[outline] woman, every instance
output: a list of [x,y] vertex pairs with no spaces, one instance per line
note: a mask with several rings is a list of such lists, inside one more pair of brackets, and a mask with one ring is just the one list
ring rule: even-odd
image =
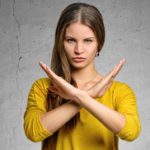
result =
[[51,69],[44,63],[40,62],[41,67],[45,71],[49,78],[42,78],[35,81],[29,93],[27,108],[24,117],[24,126],[27,137],[34,142],[42,141],[42,150],[118,150],[118,137],[128,141],[131,141],[138,137],[140,130],[140,123],[138,115],[135,95],[130,87],[124,83],[113,81],[114,77],[118,74],[126,60],[123,59],[113,68],[108,75],[103,76],[96,70],[94,62],[95,57],[98,56],[103,46],[105,37],[105,31],[102,17],[98,9],[91,5],[83,3],[73,3],[66,7],[63,11],[61,15],[56,29],[55,40],[52,57],[51,65]]

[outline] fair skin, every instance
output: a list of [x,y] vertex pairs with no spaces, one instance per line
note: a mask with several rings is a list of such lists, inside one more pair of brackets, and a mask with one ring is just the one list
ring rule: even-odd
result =
[[[94,61],[93,61],[95,57],[98,47],[97,39],[96,38],[93,32],[89,27],[79,23],[75,23],[71,25],[66,29],[66,33],[64,42],[64,46],[66,53],[68,59],[72,67],[72,76],[73,78],[76,82],[79,88],[90,86],[90,85],[89,81],[93,80],[93,82],[96,81],[98,81],[101,77],[98,73],[95,68]],[[86,74],[87,76],[84,75]],[[94,77],[94,81],[93,79]]]
[[78,88],[76,88],[57,75],[44,63],[40,62],[40,65],[45,72],[51,80],[54,86],[51,86],[49,90],[68,100],[68,103],[64,104],[53,110],[45,113],[41,117],[41,121],[44,127],[48,130],[53,133],[58,130],[80,111],[81,108],[85,108],[110,130],[115,134],[121,130],[125,124],[125,117],[121,114],[116,111],[111,109],[104,105],[94,99],[96,97],[101,97],[110,87],[114,78],[120,71],[125,61],[123,58],[107,75],[103,76],[98,73],[95,68],[94,61],[95,56],[97,51],[98,44],[95,36],[92,30],[88,27],[78,22],[72,24],[67,28],[65,36],[64,45],[67,57],[72,67],[72,78],[76,81]]

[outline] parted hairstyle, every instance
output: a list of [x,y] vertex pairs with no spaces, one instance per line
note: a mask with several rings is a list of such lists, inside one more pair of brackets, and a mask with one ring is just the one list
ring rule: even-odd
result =
[[[55,39],[54,44],[51,61],[51,68],[55,73],[63,78],[68,82],[75,86],[76,86],[76,84],[73,80],[71,76],[71,67],[66,56],[64,49],[64,41],[65,37],[66,29],[70,24],[78,22],[87,26],[92,30],[96,37],[98,44],[97,52],[99,53],[101,50],[103,46],[105,39],[105,29],[103,21],[103,18],[100,12],[95,6],[85,3],[73,3],[69,5],[62,11],[62,12],[60,17],[58,21],[55,33]],[[49,91],[48,90],[47,99],[47,111],[50,111],[63,104],[67,102],[65,99],[63,99],[57,95]],[[56,146],[58,131],[54,133],[53,134],[53,135],[45,139],[42,143],[42,150],[55,150]],[[67,131],[67,132],[71,132],[71,129],[74,128],[79,118],[79,112],[78,114],[74,116],[71,120],[64,125],[63,129]]]

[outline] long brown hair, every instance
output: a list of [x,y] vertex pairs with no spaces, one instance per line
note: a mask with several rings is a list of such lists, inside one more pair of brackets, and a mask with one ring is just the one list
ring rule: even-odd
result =
[[[69,5],[63,10],[59,19],[58,22],[55,34],[55,39],[52,56],[51,63],[51,68],[55,73],[63,78],[68,82],[75,86],[76,86],[75,82],[72,80],[71,73],[71,68],[66,56],[64,49],[64,44],[63,46],[66,29],[70,24],[77,22],[79,22],[91,28],[95,35],[97,39],[98,45],[98,51],[99,53],[102,48],[105,40],[105,30],[102,16],[98,9],[94,6],[84,3],[74,3]],[[47,96],[48,108],[47,112],[48,111],[52,110],[66,102],[66,100],[54,94],[49,91]],[[58,131],[51,136],[44,140],[42,144],[42,150],[55,150],[56,146]],[[71,130],[76,124],[79,118],[79,113],[73,117],[69,122],[65,124],[64,128],[67,130]]]

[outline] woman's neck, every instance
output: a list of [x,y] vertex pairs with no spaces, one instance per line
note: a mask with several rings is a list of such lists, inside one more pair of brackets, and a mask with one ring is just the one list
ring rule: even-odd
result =
[[72,77],[75,81],[77,84],[78,85],[82,85],[92,81],[99,76],[100,78],[100,74],[98,74],[98,73],[95,68],[95,67],[90,68],[92,67],[88,67],[86,68],[73,70],[72,73]]

